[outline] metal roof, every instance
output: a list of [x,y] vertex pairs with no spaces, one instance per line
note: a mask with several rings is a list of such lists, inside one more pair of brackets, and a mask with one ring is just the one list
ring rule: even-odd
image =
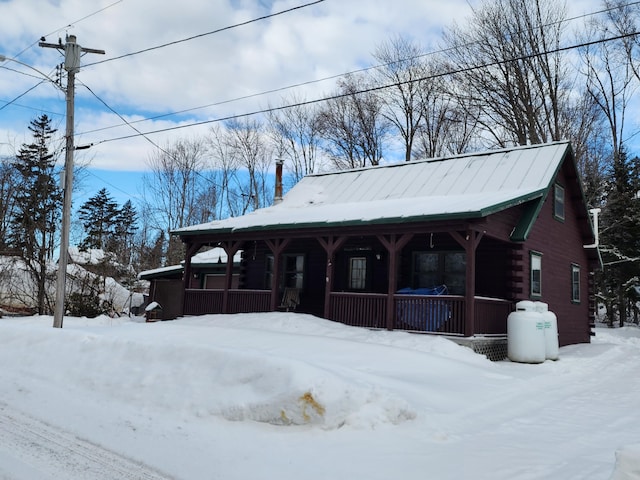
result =
[[264,229],[299,228],[351,224],[406,222],[434,219],[467,218],[478,218],[546,195],[570,147],[568,141],[529,146],[450,157],[409,162],[306,176],[291,189],[280,204],[237,217],[184,228],[173,232],[180,235],[199,234],[213,232]]

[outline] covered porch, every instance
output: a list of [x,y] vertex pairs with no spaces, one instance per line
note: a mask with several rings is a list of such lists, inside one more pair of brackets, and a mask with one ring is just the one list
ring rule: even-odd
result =
[[[264,233],[250,232],[209,235],[182,236],[187,248],[185,267],[185,282],[191,276],[190,258],[204,246],[220,246],[232,257],[239,249],[243,251],[240,284],[232,289],[230,269],[223,287],[216,289],[192,289],[185,283],[183,316],[216,313],[244,313],[277,311],[280,307],[284,289],[299,289],[300,301],[297,311],[311,314],[348,325],[377,329],[400,330],[445,335],[453,337],[505,337],[506,321],[522,279],[513,274],[515,261],[522,256],[515,244],[485,235],[483,221],[474,223],[382,226],[364,228],[343,228],[340,235],[328,235],[326,231],[275,231],[266,239]],[[420,290],[428,282],[450,285],[444,294],[432,295]],[[450,257],[453,268],[443,265]]]

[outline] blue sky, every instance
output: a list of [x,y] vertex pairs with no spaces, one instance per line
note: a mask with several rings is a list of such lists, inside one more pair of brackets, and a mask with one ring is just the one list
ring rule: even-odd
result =
[[[0,3],[0,54],[27,64],[55,80],[55,66],[64,59],[59,50],[37,46],[42,36],[51,44],[71,33],[82,47],[106,50],[106,55],[86,54],[76,79],[75,145],[94,144],[90,149],[76,152],[79,159],[89,163],[90,174],[82,187],[87,198],[105,186],[121,204],[126,192],[138,196],[137,184],[155,147],[123,122],[120,115],[144,133],[259,110],[291,94],[308,99],[319,98],[334,88],[335,80],[319,82],[285,92],[229,102],[240,97],[344,73],[372,65],[372,52],[380,42],[400,33],[413,39],[428,51],[437,50],[443,27],[468,15],[478,0],[410,0],[324,1],[267,19],[216,33],[209,32],[309,3],[314,0],[285,0],[262,2],[246,0],[100,0],[92,3],[81,0],[5,0]],[[28,140],[28,121],[45,112],[51,116],[61,135],[64,130],[65,106],[64,93],[50,82],[42,82],[40,74],[13,61],[0,63],[0,156]],[[178,139],[207,134],[210,124],[147,135],[154,142],[164,146]],[[599,9],[599,0],[571,0],[569,14],[577,15]],[[129,54],[165,44],[169,45],[141,53]],[[78,206],[84,197],[80,196],[73,202]],[[193,40],[172,43],[197,35]],[[166,114],[189,110],[179,115]]]

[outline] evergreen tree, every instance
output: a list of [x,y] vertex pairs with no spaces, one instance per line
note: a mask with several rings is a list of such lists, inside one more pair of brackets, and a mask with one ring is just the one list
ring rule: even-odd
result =
[[98,193],[83,204],[79,210],[79,217],[85,230],[86,235],[80,245],[80,249],[84,250],[93,249],[106,249],[109,241],[114,235],[118,219],[119,210],[117,204],[104,187]]
[[129,199],[118,212],[115,218],[114,233],[109,242],[109,250],[115,254],[119,262],[125,265],[130,265],[132,261],[132,253],[135,233],[138,229],[137,223],[138,219],[137,212]]
[[51,311],[51,306],[47,304],[46,292],[47,264],[51,261],[55,245],[54,240],[57,225],[61,215],[62,193],[56,182],[54,175],[55,163],[55,156],[50,150],[51,139],[56,130],[51,127],[51,121],[45,114],[30,122],[29,129],[32,133],[33,139],[31,144],[23,144],[14,161],[18,183],[22,187],[16,190],[14,200],[14,209],[9,237],[12,247],[19,250],[36,285],[37,305],[38,313],[43,314]]
[[640,159],[636,157],[629,161],[625,150],[621,149],[620,153],[614,158],[607,184],[606,204],[602,215],[601,250],[605,267],[601,284],[601,292],[608,309],[609,325],[613,324],[613,308],[615,304],[621,327],[628,316],[627,307],[631,288],[637,283],[640,272],[638,261],[638,253],[640,246],[640,205],[638,205],[638,192],[640,188]]

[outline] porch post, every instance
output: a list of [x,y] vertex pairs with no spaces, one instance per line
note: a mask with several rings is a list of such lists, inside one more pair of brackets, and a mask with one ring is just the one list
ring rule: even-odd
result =
[[395,313],[394,308],[394,296],[397,289],[397,283],[399,259],[400,252],[414,236],[413,233],[404,233],[399,239],[397,234],[392,234],[387,236],[383,235],[377,235],[379,240],[387,250],[389,258],[388,266],[389,272],[388,295],[386,305],[386,324],[388,330],[393,330]]
[[276,311],[278,306],[280,272],[281,254],[290,242],[290,239],[276,239],[272,240],[266,239],[265,242],[273,254],[274,258],[274,262],[272,275],[271,296],[271,311]]
[[318,237],[318,241],[324,249],[327,255],[326,275],[325,284],[325,292],[323,318],[329,319],[330,315],[330,307],[331,293],[333,290],[333,269],[335,258],[335,252],[343,246],[347,239],[347,237],[341,237],[329,236],[325,238],[323,237]]
[[228,304],[229,292],[232,283],[233,265],[233,258],[243,243],[240,241],[229,241],[220,243],[227,255],[227,260],[225,272],[225,279],[222,304],[222,313],[228,313]]
[[466,258],[465,300],[465,315],[464,336],[469,337],[475,335],[475,287],[476,265],[476,248],[485,232],[478,232],[468,229],[464,238],[457,232],[450,232],[452,236],[459,244],[465,248]]
[[186,290],[190,288],[191,284],[191,260],[193,256],[200,248],[202,244],[186,242],[185,255],[185,261],[183,273],[183,291],[182,308],[181,315],[184,316],[186,296]]

